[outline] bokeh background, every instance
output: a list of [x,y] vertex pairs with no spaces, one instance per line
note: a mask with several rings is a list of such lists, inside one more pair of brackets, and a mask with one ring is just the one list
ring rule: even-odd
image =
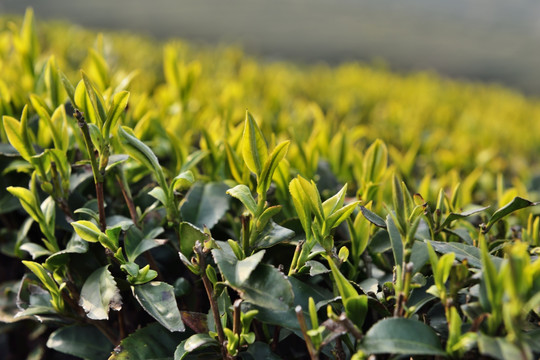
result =
[[356,60],[371,63],[384,64],[397,72],[424,71],[435,71],[448,77],[503,84],[534,96],[540,95],[540,2],[533,0],[409,0],[405,1],[385,0],[202,0],[100,0],[84,1],[62,0],[0,0],[0,12],[4,14],[22,14],[27,6],[32,6],[39,20],[62,19],[95,29],[123,29],[161,39],[176,37],[203,44],[238,44],[248,53],[266,59],[292,60],[305,63],[322,62],[333,64]]

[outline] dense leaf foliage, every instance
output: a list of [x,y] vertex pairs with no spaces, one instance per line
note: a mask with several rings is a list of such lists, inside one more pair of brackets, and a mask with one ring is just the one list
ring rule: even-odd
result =
[[1,249],[0,341],[6,359],[105,359],[188,359],[192,358],[257,359],[360,359],[376,357],[534,359],[540,355],[540,217],[532,199],[540,197],[537,156],[540,133],[540,105],[503,89],[453,83],[423,74],[404,77],[379,69],[350,64],[334,68],[319,66],[304,69],[288,64],[256,62],[235,49],[195,49],[177,41],[162,45],[124,34],[98,35],[65,25],[40,24],[38,32],[30,9],[22,22],[0,19],[0,141],[0,181]]

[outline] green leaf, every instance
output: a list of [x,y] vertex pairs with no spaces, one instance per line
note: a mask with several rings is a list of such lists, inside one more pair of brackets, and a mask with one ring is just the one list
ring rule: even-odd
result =
[[190,353],[198,349],[202,349],[210,347],[214,347],[219,348],[219,342],[213,338],[209,334],[204,333],[193,335],[188,339],[181,342],[176,349],[174,356],[174,360],[181,360]]
[[130,128],[123,126],[118,129],[118,136],[120,139],[124,148],[129,155],[141,163],[153,173],[159,185],[163,190],[168,188],[164,173],[154,152],[145,144],[134,136]]
[[126,91],[122,91],[114,95],[112,103],[110,107],[102,130],[103,132],[103,136],[107,141],[112,128],[114,129],[120,117],[126,108],[128,103],[130,93]]
[[13,187],[11,186],[6,188],[11,194],[15,196],[19,199],[21,204],[24,209],[36,222],[40,223],[44,221],[44,216],[35,198],[33,193],[29,190],[25,188],[19,187]]
[[[444,254],[449,253],[455,253],[456,260],[462,261],[467,259],[469,265],[475,268],[482,269],[482,264],[480,250],[476,247],[464,244],[453,242],[448,242],[430,241],[426,240],[426,242],[429,242],[437,252]],[[503,259],[490,255],[490,258],[497,269],[500,269]]]
[[470,216],[484,211],[490,207],[489,206],[485,207],[475,208],[465,212],[459,213],[450,213],[446,218],[440,228],[444,228],[448,226],[453,221],[458,219],[465,218]]
[[121,343],[109,358],[109,360],[138,360],[161,359],[169,359],[173,356],[175,349],[180,341],[184,338],[184,334],[171,332],[161,326],[157,323],[153,323],[145,327],[137,330],[121,341]]
[[429,355],[444,356],[446,355],[441,346],[440,340],[434,330],[427,325],[416,320],[401,318],[387,318],[378,322],[370,328],[360,345],[360,349],[366,353],[375,354],[381,354],[385,353],[407,355]]
[[264,138],[262,132],[250,113],[246,111],[245,123],[242,141],[242,152],[244,160],[250,171],[256,174],[259,179],[263,170],[263,167],[267,160],[268,154],[267,146]]
[[347,278],[341,273],[334,262],[331,257],[327,256],[327,260],[332,272],[334,279],[336,285],[343,302],[347,301],[349,298],[358,297],[358,292],[354,288]]
[[38,263],[30,261],[24,261],[23,259],[22,263],[34,273],[51,294],[59,294],[59,287],[49,274],[43,267],[43,266]]
[[3,125],[7,136],[9,141],[13,146],[26,161],[30,161],[30,157],[36,154],[31,144],[29,134],[29,129],[27,121],[27,105],[23,109],[20,122],[13,118],[9,116],[3,116]]
[[226,191],[227,194],[241,201],[242,203],[248,210],[255,217],[257,210],[257,205],[252,195],[250,189],[246,185],[240,184]]
[[347,184],[345,184],[341,189],[340,191],[330,198],[328,199],[322,204],[324,216],[327,218],[343,206],[347,190]]
[[87,278],[81,290],[79,305],[84,309],[87,314],[88,318],[95,320],[103,320],[108,319],[109,308],[117,311],[121,310],[122,302],[119,290],[113,277],[108,269],[109,265],[97,269]]
[[368,297],[365,295],[360,295],[354,296],[348,298],[343,302],[344,304],[347,316],[358,328],[361,328],[364,322],[368,309]]
[[287,310],[292,306],[293,300],[293,294],[291,285],[286,277],[278,270],[272,266],[263,264],[255,265],[262,259],[263,251],[259,252],[248,258],[243,263],[237,259],[228,243],[222,242],[218,242],[221,249],[213,249],[212,253],[217,264],[222,274],[228,282],[240,295],[245,300],[255,305],[273,310]]
[[41,246],[37,244],[33,243],[25,243],[21,245],[19,249],[28,252],[31,256],[33,260],[42,256],[49,255],[53,254],[52,253],[52,252]]
[[258,236],[255,241],[252,245],[254,249],[260,249],[269,248],[279,243],[284,242],[291,240],[294,236],[295,232],[287,228],[281,226],[272,221],[269,221],[263,230]]
[[180,252],[189,259],[193,253],[193,248],[195,245],[196,241],[200,241],[202,244],[209,236],[198,228],[187,222],[181,222],[179,230]]
[[261,175],[258,181],[257,189],[258,193],[263,193],[267,192],[270,187],[274,172],[287,153],[290,141],[284,141],[276,146],[264,164]]
[[247,351],[242,353],[242,360],[257,360],[261,359],[270,360],[281,360],[281,357],[272,352],[271,348],[268,344],[263,342],[257,341],[252,344],[248,347]]
[[104,123],[107,118],[107,115],[105,109],[105,102],[102,96],[93,83],[83,70],[81,72],[84,83],[85,88],[96,115],[97,124],[100,129],[102,128]]
[[[124,247],[127,257],[130,262],[134,262],[140,255],[149,250],[164,244],[164,240],[158,240],[153,238],[154,234],[150,233],[151,237],[145,236],[139,229],[134,226],[131,226],[126,233],[124,239]],[[154,229],[159,231],[157,231],[155,236],[164,231],[161,227]]]
[[158,187],[154,187],[150,192],[149,190],[148,194],[157,200],[162,203],[162,205],[166,206],[168,201],[168,196],[166,192],[161,187],[157,186]]
[[516,359],[531,360],[533,359],[530,349],[524,348],[523,350],[504,338],[500,338],[492,337],[479,333],[478,342],[478,347],[482,355],[487,355],[499,360],[512,360]]
[[195,179],[193,173],[189,170],[182,172],[172,179],[170,188],[173,190],[178,189],[182,190],[188,188],[195,182]]
[[75,222],[70,223],[74,228],[77,234],[84,240],[90,242],[98,242],[99,240],[100,236],[106,236],[95,224],[89,221],[82,220]]
[[166,283],[156,281],[132,287],[134,295],[145,311],[171,332],[177,331],[182,332],[185,330],[174,294],[174,287]]
[[224,183],[196,183],[190,190],[187,195],[184,203],[181,208],[182,218],[201,229],[205,226],[211,230],[223,216],[229,208],[230,198],[225,194],[230,187]]
[[311,207],[308,199],[300,184],[300,180],[297,178],[292,180],[289,184],[289,191],[293,200],[294,205],[300,221],[304,230],[308,236],[311,230],[312,219],[311,214]]
[[101,360],[106,358],[113,349],[113,345],[95,326],[79,326],[70,326],[62,327],[52,333],[49,337],[47,343],[47,347],[63,353],[75,356],[80,358],[92,360]]
[[332,213],[326,220],[327,231],[328,230],[332,229],[338,226],[350,216],[360,202],[356,201],[349,204]]
[[293,307],[285,310],[280,310],[270,309],[263,306],[255,306],[250,304],[246,304],[246,309],[257,309],[259,312],[256,318],[264,323],[281,326],[290,330],[300,331],[300,326],[294,308],[299,305],[302,307],[306,320],[310,325],[310,317],[308,309],[309,297],[313,298],[316,304],[317,310],[335,300],[334,295],[329,291],[311,283],[302,282],[294,277],[290,277],[289,281],[292,287],[294,295],[294,302]]
[[387,227],[385,220],[365,207],[360,205],[360,209],[365,218],[373,224],[378,227],[386,229]]
[[391,215],[387,215],[386,221],[392,247],[393,255],[394,255],[395,265],[402,266],[403,262],[403,256],[404,248],[402,239],[399,231]]
[[240,287],[244,284],[261,261],[266,251],[263,250],[241,260],[237,258],[229,244],[224,242],[219,242],[220,249],[213,249],[212,254],[216,263],[225,279],[234,287]]
[[385,144],[382,140],[378,139],[368,148],[365,154],[363,162],[363,177],[365,184],[370,182],[375,183],[379,182],[387,167],[387,162],[388,152]]
[[495,223],[511,213],[520,209],[540,204],[540,202],[532,202],[528,200],[524,199],[520,197],[515,197],[512,201],[503,207],[497,210],[490,219],[487,225],[482,229],[483,233],[487,233],[489,230]]

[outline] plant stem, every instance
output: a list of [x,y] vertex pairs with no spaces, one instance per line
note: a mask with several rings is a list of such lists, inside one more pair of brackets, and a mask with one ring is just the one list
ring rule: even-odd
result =
[[100,223],[100,229],[103,233],[106,229],[106,225],[104,205],[104,193],[103,186],[104,170],[100,171],[95,155],[90,134],[88,125],[82,113],[77,109],[75,109],[74,117],[77,119],[78,125],[82,132],[88,154],[90,159],[96,190],[96,194],[98,206],[99,219]]
[[304,316],[302,309],[302,308],[299,304],[295,309],[296,314],[300,325],[301,330],[305,340],[307,349],[310,356],[311,360],[318,360],[319,358],[318,353],[314,347],[310,337],[307,332],[308,331]]
[[204,254],[200,242],[197,242],[194,249],[198,256],[199,263],[199,267],[202,269],[201,273],[201,277],[207,294],[214,319],[216,329],[223,359],[230,359],[231,357],[228,353],[226,348],[225,337],[224,331],[221,323],[221,319],[217,302],[215,296],[212,284],[208,278],[204,269],[206,269],[206,263],[204,258]]

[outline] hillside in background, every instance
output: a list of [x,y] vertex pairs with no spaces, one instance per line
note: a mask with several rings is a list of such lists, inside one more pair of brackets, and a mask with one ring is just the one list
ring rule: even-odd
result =
[[354,60],[370,62],[376,59],[384,59],[392,69],[399,71],[433,70],[451,77],[501,83],[535,95],[540,94],[540,50],[540,4],[532,0],[520,0],[509,2],[503,0],[449,1],[410,0],[405,2],[386,0],[373,1],[285,0],[264,1],[260,0],[199,1],[191,0],[117,0],[113,1],[101,0],[78,2],[63,0],[3,0],[0,4],[0,12],[22,14],[26,6],[33,6],[40,19],[60,18],[93,28],[124,29],[161,38],[179,37],[203,43],[233,43],[241,45],[248,53],[257,54],[272,59],[288,59],[310,63],[324,61],[333,64]]

